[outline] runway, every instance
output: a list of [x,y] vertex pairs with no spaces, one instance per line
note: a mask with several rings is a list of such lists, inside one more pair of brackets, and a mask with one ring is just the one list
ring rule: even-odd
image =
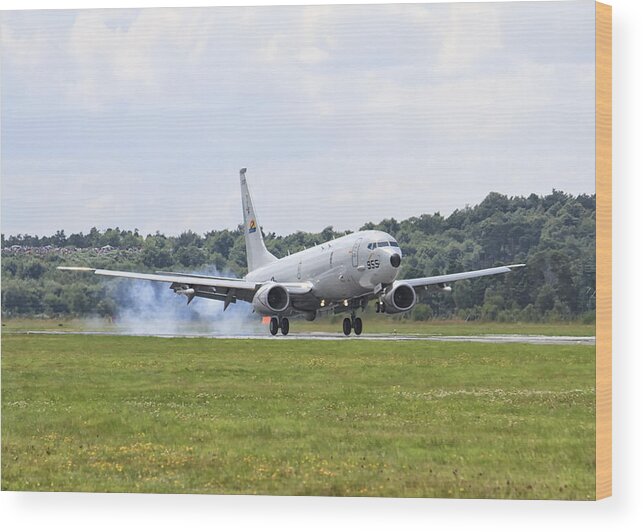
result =
[[271,336],[267,333],[244,334],[190,333],[180,334],[174,334],[139,332],[89,331],[63,331],[31,330],[26,334],[55,335],[117,336],[153,337],[158,338],[200,338],[223,339],[245,339],[275,341],[317,340],[326,341],[330,340],[353,341],[391,341],[404,342],[408,341],[449,342],[471,342],[504,344],[509,343],[522,343],[540,345],[595,345],[596,340],[594,336],[554,336],[532,335],[483,335],[439,336],[368,334],[346,336],[340,333],[325,333],[321,332],[301,333],[293,333],[286,336],[281,335]]

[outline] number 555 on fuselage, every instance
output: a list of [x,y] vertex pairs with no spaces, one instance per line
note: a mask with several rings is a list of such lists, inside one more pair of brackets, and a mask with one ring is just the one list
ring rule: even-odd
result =
[[300,315],[313,321],[320,311],[345,312],[351,315],[343,320],[343,333],[349,336],[352,330],[358,335],[362,333],[363,323],[357,312],[366,308],[369,301],[375,300],[376,311],[391,314],[407,312],[416,305],[418,289],[432,289],[450,291],[449,283],[460,280],[505,273],[525,265],[519,264],[415,279],[397,279],[403,256],[395,237],[384,232],[373,230],[356,232],[278,259],[266,249],[249,190],[244,167],[240,172],[241,193],[248,272],[244,279],[209,276],[172,272],[141,273],[79,267],[58,267],[62,270],[88,271],[101,276],[121,277],[168,283],[174,292],[186,296],[189,303],[196,297],[223,301],[224,309],[240,300],[250,303],[257,314],[270,317],[269,332],[274,335],[281,331],[285,336],[289,331],[289,317]]

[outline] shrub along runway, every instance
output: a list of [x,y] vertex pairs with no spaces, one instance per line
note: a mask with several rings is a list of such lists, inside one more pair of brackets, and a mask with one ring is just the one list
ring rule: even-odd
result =
[[545,498],[586,499],[594,496],[595,384],[595,346],[468,343],[314,340],[280,342],[252,339],[166,338],[125,336],[4,334],[2,338],[2,490],[112,491],[195,493],[258,493],[263,494]]

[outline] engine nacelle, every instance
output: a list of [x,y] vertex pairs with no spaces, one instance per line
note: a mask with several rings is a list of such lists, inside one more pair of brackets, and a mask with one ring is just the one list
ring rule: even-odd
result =
[[408,311],[412,309],[416,303],[417,299],[416,292],[412,286],[403,282],[395,283],[393,285],[382,298],[384,305],[384,309],[387,314],[394,314]]
[[283,312],[290,306],[290,299],[288,291],[281,285],[274,283],[268,283],[259,289],[254,296],[252,303],[254,310],[259,313],[265,315],[275,315]]

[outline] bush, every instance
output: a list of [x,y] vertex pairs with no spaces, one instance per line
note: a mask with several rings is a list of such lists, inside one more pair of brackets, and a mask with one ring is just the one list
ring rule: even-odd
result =
[[39,261],[33,260],[26,263],[23,267],[21,272],[23,278],[35,279],[39,279],[46,272],[47,268]]
[[595,324],[596,320],[596,312],[595,310],[591,310],[582,314],[581,319],[582,323],[585,324]]
[[411,313],[412,315],[412,319],[416,321],[425,321],[431,318],[433,314],[432,309],[427,305],[422,303],[418,303],[413,309]]

